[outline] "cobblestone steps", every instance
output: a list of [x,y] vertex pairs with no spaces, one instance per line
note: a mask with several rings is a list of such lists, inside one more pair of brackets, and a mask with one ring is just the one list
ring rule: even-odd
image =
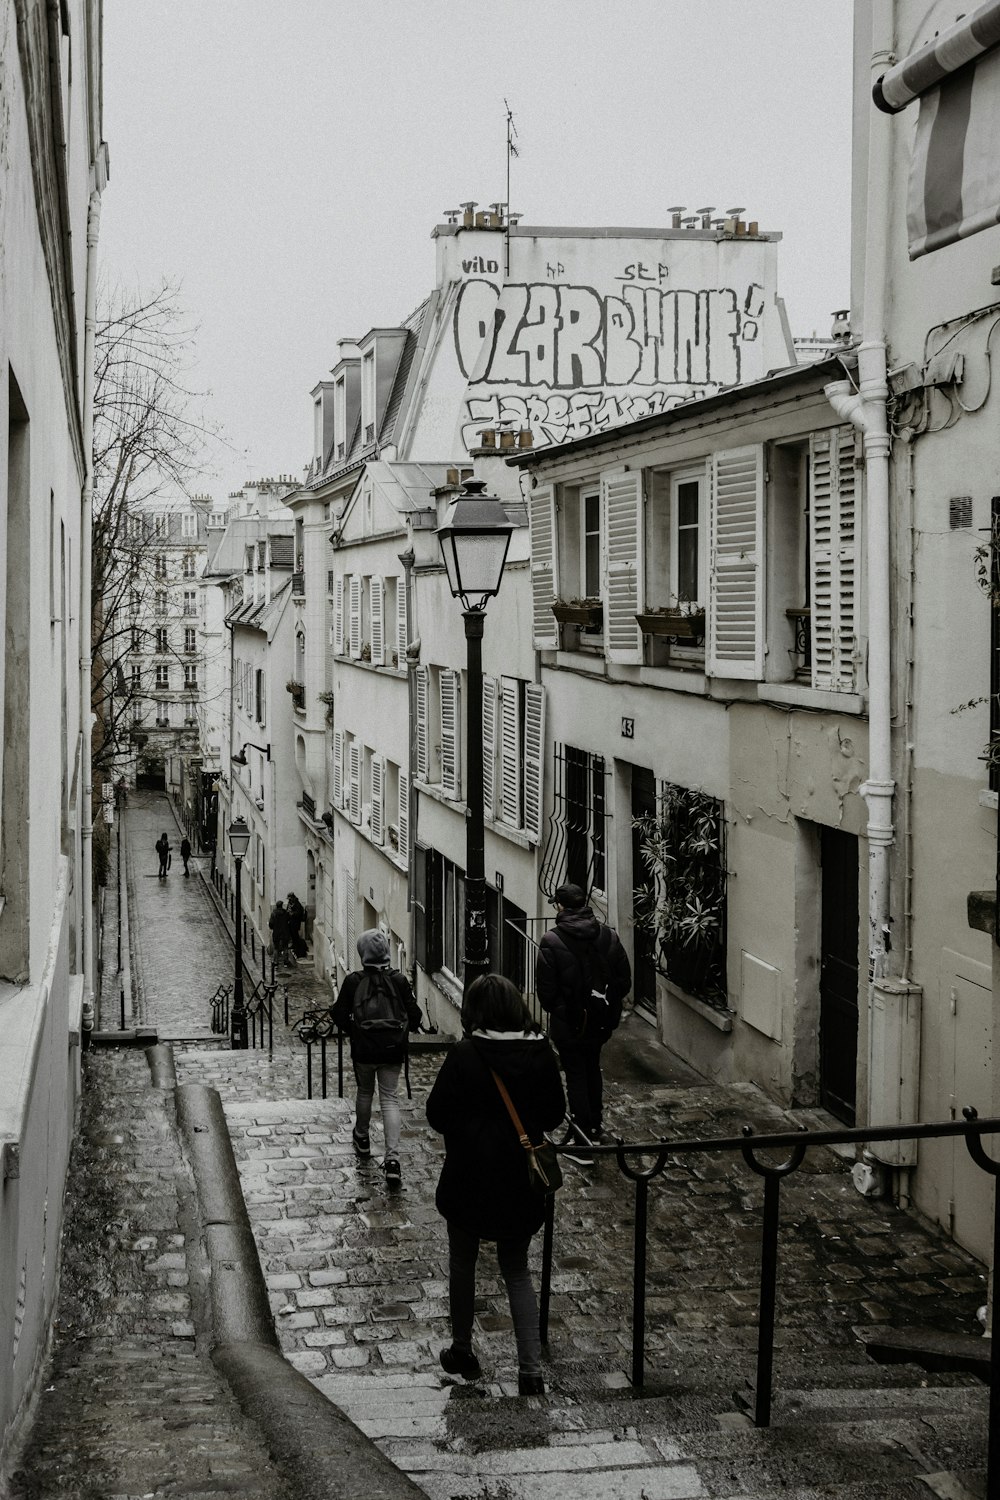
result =
[[[351,1147],[352,1100],[290,1097],[283,1066],[194,1049],[177,1057],[181,1081],[212,1081],[221,1091],[279,1334],[288,1356],[436,1500],[473,1496],[501,1500],[631,1500],[694,1496],[861,1500],[931,1496],[921,1474],[983,1467],[986,1394],[970,1376],[928,1377],[913,1366],[879,1367],[867,1358],[858,1335],[884,1324],[918,1322],[969,1330],[985,1293],[981,1267],[890,1205],[866,1202],[853,1191],[843,1161],[825,1152],[782,1187],[782,1217],[796,1228],[781,1246],[773,1426],[758,1432],[745,1416],[755,1371],[760,1193],[742,1165],[709,1157],[671,1164],[651,1192],[645,1392],[630,1388],[632,1198],[612,1163],[568,1171],[557,1213],[547,1397],[517,1399],[514,1349],[505,1294],[487,1247],[479,1269],[476,1340],[487,1379],[481,1387],[456,1386],[441,1374],[436,1355],[448,1339],[446,1238],[433,1201],[442,1148],[423,1123],[423,1101],[439,1060],[413,1058],[413,1100],[403,1106],[403,1190],[389,1191],[379,1170],[377,1113],[371,1162],[358,1162]],[[742,1122],[778,1129],[788,1119],[753,1091],[665,1087],[611,1101],[612,1120],[640,1140],[663,1134],[738,1134]]]
[[52,1350],[26,1450],[18,1456],[10,1487],[11,1500],[115,1500],[154,1495],[210,1500],[237,1495],[259,1500],[289,1500],[253,1425],[247,1421],[197,1335],[203,1270],[194,1215],[194,1188],[184,1165],[166,1094],[151,1087],[147,1061],[140,1051],[87,1053],[80,1126],[71,1161],[62,1249],[60,1291]]
[[557,1392],[539,1400],[509,1399],[510,1388],[448,1386],[433,1376],[328,1376],[316,1383],[436,1500],[475,1496],[555,1498],[590,1494],[624,1500],[664,1496],[768,1497],[847,1496],[930,1496],[922,1476],[962,1467],[983,1450],[986,1415],[985,1392],[921,1387],[910,1391],[882,1390],[878,1414],[847,1419],[839,1403],[823,1407],[812,1392],[788,1392],[769,1430],[756,1430],[743,1413],[707,1407],[696,1430],[687,1430],[673,1402],[633,1396],[618,1376],[603,1394],[567,1405]]

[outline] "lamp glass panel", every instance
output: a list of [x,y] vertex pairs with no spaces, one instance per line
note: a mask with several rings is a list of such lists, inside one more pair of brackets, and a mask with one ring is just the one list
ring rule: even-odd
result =
[[244,820],[240,819],[229,826],[228,834],[231,851],[234,858],[242,858],[246,855],[250,841],[250,831]]
[[496,593],[499,589],[509,538],[507,534],[501,532],[492,534],[459,534],[453,541],[461,594],[468,595],[487,595]]
[[459,581],[453,547],[454,541],[454,535],[439,537],[442,555],[448,579],[449,589],[453,596],[457,597],[460,591]]

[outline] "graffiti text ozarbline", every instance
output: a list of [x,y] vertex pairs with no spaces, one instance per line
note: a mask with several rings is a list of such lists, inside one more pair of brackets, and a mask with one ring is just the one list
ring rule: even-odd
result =
[[582,386],[735,384],[741,379],[741,345],[756,340],[764,307],[763,287],[750,282],[742,299],[733,288],[693,291],[644,286],[624,286],[620,295],[602,295],[588,286],[511,283],[499,288],[489,281],[474,279],[462,284],[454,316],[454,335],[460,370],[470,382],[571,390]]

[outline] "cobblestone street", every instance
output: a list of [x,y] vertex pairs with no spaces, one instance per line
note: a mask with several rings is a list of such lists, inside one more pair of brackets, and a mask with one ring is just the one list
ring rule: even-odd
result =
[[[127,810],[132,981],[143,1023],[174,1040],[178,1083],[207,1083],[221,1094],[282,1350],[433,1498],[665,1500],[669,1497],[953,1497],[983,1493],[986,1389],[969,1375],[926,1375],[911,1364],[885,1369],[868,1360],[857,1333],[914,1324],[970,1334],[987,1292],[982,1267],[904,1211],[857,1195],[845,1160],[823,1149],[783,1183],[773,1426],[758,1431],[746,1415],[755,1370],[761,1182],[739,1161],[707,1154],[672,1159],[650,1190],[645,1389],[630,1386],[633,1192],[609,1157],[588,1170],[567,1164],[557,1210],[545,1398],[518,1399],[510,1316],[495,1265],[484,1250],[475,1336],[485,1378],[468,1387],[442,1376],[437,1353],[448,1337],[445,1230],[432,1201],[442,1154],[422,1115],[441,1052],[414,1049],[411,1102],[403,1101],[402,1189],[387,1189],[378,1163],[382,1128],[375,1112],[372,1161],[359,1163],[351,1147],[351,1075],[336,1098],[336,1046],[328,1051],[329,1098],[306,1099],[304,1053],[277,1018],[274,1050],[233,1053],[210,1033],[207,996],[231,975],[232,947],[210,886],[196,869],[157,881],[152,845],[162,826],[179,842],[165,799],[145,794]],[[192,1237],[192,1206],[165,1095],[150,1089],[142,1053],[120,1049],[90,1055],[84,1115],[74,1160],[54,1361],[14,1493],[20,1498],[284,1493],[226,1387],[205,1357],[203,1263]],[[710,1088],[653,1047],[643,1022],[632,1017],[609,1050],[609,1129],[630,1140],[737,1135],[744,1124],[771,1131],[798,1123],[751,1087]],[[290,1019],[327,998],[303,963],[288,976]]]

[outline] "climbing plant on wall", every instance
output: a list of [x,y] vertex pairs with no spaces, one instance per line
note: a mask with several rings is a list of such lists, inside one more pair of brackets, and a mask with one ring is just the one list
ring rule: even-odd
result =
[[652,935],[658,970],[687,993],[720,1007],[726,1007],[726,892],[724,807],[721,801],[702,792],[663,781],[657,811],[635,820],[646,878],[632,893],[636,927]]

